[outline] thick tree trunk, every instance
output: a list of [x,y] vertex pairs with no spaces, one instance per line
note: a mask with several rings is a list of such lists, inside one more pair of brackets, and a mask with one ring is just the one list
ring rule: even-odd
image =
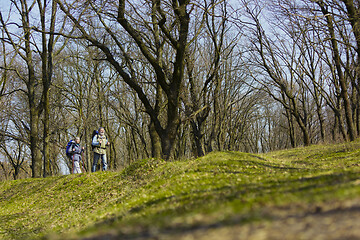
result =
[[160,136],[161,140],[162,152],[162,158],[166,160],[170,160],[174,144],[176,137],[177,131],[172,130],[167,133]]
[[[48,42],[46,35],[46,22],[45,18],[46,6],[46,1],[44,1],[43,7],[40,0],[38,0],[39,7],[40,11],[41,21],[43,31],[42,34],[42,52],[41,56],[42,60],[42,71],[43,93],[43,98],[41,104],[43,104],[44,112],[44,135],[43,140],[44,162],[44,171],[43,176],[51,175],[50,163],[51,157],[51,150],[50,141],[51,137],[50,132],[50,87],[52,79],[53,69],[53,55],[54,35],[50,34]],[[55,2],[56,1],[52,1],[52,8],[50,26],[50,32],[54,32],[55,26],[56,14],[57,6]]]
[[165,130],[164,131],[160,130],[161,134],[157,131],[161,140],[162,158],[168,161],[171,157],[172,152],[177,135],[177,131],[180,123],[180,121],[178,113],[178,96],[179,92],[175,91],[174,95],[178,95],[177,96],[171,95],[173,94],[168,95],[169,102],[168,103],[167,114],[168,112],[167,121],[167,126]]
[[34,107],[30,107],[30,145],[32,161],[32,177],[37,178],[42,176],[42,157],[40,149],[39,130],[39,116],[38,111],[35,110]]
[[21,1],[22,13],[22,20],[24,35],[25,54],[24,59],[27,65],[28,75],[26,80],[27,88],[27,93],[30,115],[30,130],[29,128],[30,136],[30,148],[32,160],[32,177],[36,178],[42,176],[42,158],[40,149],[41,145],[41,141],[39,139],[39,121],[41,110],[37,105],[36,92],[36,85],[37,83],[35,74],[35,70],[33,60],[31,45],[31,35],[29,23],[29,16],[27,2],[25,1]]
[[161,141],[159,136],[155,129],[154,124],[151,122],[149,125],[149,133],[151,141],[151,156],[154,158],[160,159],[161,157],[161,152],[162,154],[161,147]]
[[204,147],[202,143],[202,138],[203,136],[201,127],[202,125],[202,123],[198,123],[198,125],[195,120],[191,120],[190,122],[192,130],[192,134],[194,139],[193,140],[195,145],[196,153],[195,157],[199,157],[204,156],[205,152]]

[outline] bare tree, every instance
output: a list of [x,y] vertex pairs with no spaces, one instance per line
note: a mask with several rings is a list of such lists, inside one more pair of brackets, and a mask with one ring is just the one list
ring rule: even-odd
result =
[[[259,10],[259,6],[255,4],[252,10],[250,5],[247,7],[247,11],[254,24],[254,29],[249,30],[253,32],[254,38],[251,40],[253,49],[256,53],[252,55],[254,63],[268,74],[262,79],[257,76],[253,76],[262,86],[263,90],[282,105],[295,119],[302,132],[304,145],[308,145],[311,143],[310,138],[308,116],[309,110],[305,104],[308,102],[304,94],[306,90],[301,80],[294,75],[296,64],[294,60],[296,56],[296,49],[285,43],[279,36],[275,35],[275,40],[271,39],[267,36],[259,17],[261,13]],[[290,117],[287,121],[291,122]],[[276,40],[278,44],[275,43]]]
[[354,127],[353,120],[351,105],[351,101],[348,94],[348,85],[346,77],[343,72],[343,65],[340,54],[333,21],[332,13],[328,9],[329,5],[326,5],[324,1],[321,0],[316,2],[319,6],[322,13],[323,13],[326,20],[326,26],[328,29],[328,33],[329,33],[332,50],[337,75],[337,79],[339,83],[341,90],[340,95],[344,103],[345,112],[345,116],[347,124],[349,136],[351,141],[355,140],[355,131]]
[[[49,126],[50,105],[49,100],[52,72],[54,45],[56,41],[51,33],[47,39],[48,32],[54,32],[55,27],[56,5],[53,0],[48,6],[48,1],[43,1],[39,0],[31,2],[25,0],[11,1],[12,7],[16,9],[16,13],[20,16],[20,23],[13,22],[9,19],[4,19],[1,12],[0,21],[6,35],[2,40],[10,45],[16,53],[23,61],[26,68],[16,72],[25,85],[29,108],[30,136],[30,145],[32,161],[32,177],[47,176],[49,172],[50,152],[49,139],[50,141]],[[39,13],[40,26],[32,22],[33,17]],[[44,119],[43,123],[44,129],[44,133],[41,139],[41,116],[43,113]],[[50,4],[51,10],[49,17],[49,27],[45,26],[48,22],[47,15],[47,9]],[[11,27],[13,25],[17,25],[21,31],[15,33]],[[42,149],[44,154],[42,156]],[[41,66],[39,67],[39,61]]]
[[11,149],[13,149],[12,151],[8,149],[9,148],[5,145],[0,145],[1,148],[3,152],[4,152],[12,167],[13,171],[12,175],[14,180],[18,179],[18,178],[20,174],[20,170],[22,169],[26,172],[28,170],[24,169],[24,163],[26,162],[27,156],[24,154],[25,152],[23,148],[24,148],[24,144],[18,141],[17,143],[13,143],[17,146],[12,146]]
[[[32,153],[32,161],[33,177],[40,177],[42,170],[42,160],[40,148],[39,129],[39,116],[42,109],[41,105],[37,105],[36,102],[39,97],[37,95],[35,90],[37,81],[35,74],[35,69],[32,49],[31,46],[31,30],[29,17],[30,11],[33,7],[34,3],[28,6],[27,1],[22,1],[18,2],[12,1],[16,8],[19,12],[21,17],[21,26],[23,31],[23,35],[19,35],[17,40],[15,40],[13,35],[8,29],[9,24],[5,22],[1,13],[0,18],[2,26],[5,30],[7,38],[7,40],[18,53],[25,62],[27,66],[27,74],[23,75],[19,74],[22,78],[27,87],[28,101],[30,109],[30,141]],[[21,46],[21,42],[24,42],[24,46]]]
[[[124,80],[137,94],[149,115],[161,142],[162,154],[165,159],[169,159],[174,142],[176,137],[176,133],[180,123],[179,112],[179,96],[184,76],[185,60],[185,54],[188,42],[189,26],[190,17],[189,12],[189,7],[190,1],[172,1],[171,3],[158,1],[148,1],[139,11],[135,2],[121,1],[117,4],[113,5],[106,1],[97,4],[93,3],[86,6],[83,11],[87,11],[96,16],[104,29],[115,45],[117,50],[123,54],[123,63],[118,61],[112,46],[108,45],[97,36],[93,34],[85,28],[85,23],[72,13],[73,6],[58,0],[61,9],[71,20],[77,28],[83,38],[87,40],[94,46],[100,49],[105,54],[104,59],[112,65]],[[166,97],[167,105],[165,114],[166,120],[163,122],[160,118],[159,113],[156,107],[158,103],[152,104],[151,101],[152,96],[147,94],[139,81],[142,77],[130,75],[132,66],[127,63],[132,59],[121,43],[122,41],[118,26],[121,26],[133,43],[129,48],[137,49],[143,58],[150,66],[155,75],[156,89],[157,94],[163,93]],[[174,54],[170,61],[165,64],[162,51],[166,47]],[[145,21],[146,16],[142,13],[146,8],[147,7],[153,19],[152,21]],[[130,68],[130,73],[125,67]],[[144,33],[145,28],[148,34]]]

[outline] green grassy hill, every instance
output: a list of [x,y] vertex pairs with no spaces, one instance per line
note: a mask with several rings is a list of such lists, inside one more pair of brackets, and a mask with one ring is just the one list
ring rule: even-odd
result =
[[[236,152],[217,152],[198,159],[183,161],[166,162],[157,160],[143,160],[135,163],[121,172],[101,172],[57,177],[0,182],[0,239],[193,239],[278,239],[285,234],[291,239],[316,239],[327,233],[334,237],[334,233],[311,228],[312,224],[324,224],[325,216],[330,224],[318,227],[333,227],[331,215],[338,219],[345,214],[355,218],[360,211],[357,203],[360,198],[360,141],[350,143],[334,145],[319,145],[258,155]],[[339,229],[336,233],[360,237],[356,231],[347,231],[358,219]]]

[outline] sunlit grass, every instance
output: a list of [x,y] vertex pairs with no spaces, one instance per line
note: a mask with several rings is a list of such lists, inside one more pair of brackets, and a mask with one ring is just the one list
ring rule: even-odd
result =
[[112,235],[135,236],[143,233],[154,235],[163,231],[178,231],[217,224],[244,224],[256,221],[272,220],[268,209],[293,205],[301,211],[302,206],[343,200],[360,196],[359,178],[360,166],[358,162],[360,154],[360,142],[355,142],[336,145],[319,145],[256,155],[236,152],[215,152],[198,159],[168,162],[151,159],[138,161],[121,172],[102,172],[37,179],[0,182],[0,236],[4,239],[37,239],[42,238],[55,239],[78,238],[85,235],[101,234],[109,231]]

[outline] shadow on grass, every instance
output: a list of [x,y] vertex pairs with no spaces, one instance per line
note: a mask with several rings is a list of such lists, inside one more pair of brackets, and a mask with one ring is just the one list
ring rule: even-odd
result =
[[[302,211],[295,214],[291,213],[285,215],[276,213],[277,209],[270,209],[272,208],[265,209],[265,213],[261,211],[256,211],[243,215],[234,216],[234,217],[214,223],[199,223],[187,225],[185,224],[181,224],[174,226],[170,226],[159,228],[152,226],[138,226],[130,229],[124,226],[115,232],[114,231],[97,235],[97,236],[82,238],[88,240],[113,240],[117,239],[128,240],[163,239],[175,239],[179,238],[184,239],[184,236],[194,235],[196,233],[204,233],[208,231],[214,231],[229,227],[234,228],[243,226],[248,223],[256,224],[257,222],[261,222],[265,220],[270,222],[275,221],[287,222],[291,218],[294,222],[299,223],[305,220],[309,221],[309,218],[313,218],[313,221],[321,221],[325,222],[331,219],[335,222],[340,216],[346,216],[350,214],[357,217],[360,213],[360,205],[354,205],[350,206],[332,209],[326,211],[318,210],[314,211],[313,205],[302,209]],[[232,239],[225,236],[222,236],[226,239]],[[284,226],[284,231],[285,229],[290,226]],[[256,225],[254,225],[253,229],[256,229]],[[292,206],[288,206],[289,210]],[[195,239],[190,237],[189,239]]]
[[[306,216],[311,216],[316,214],[320,217],[354,211],[360,212],[360,206],[354,206],[347,208],[335,209],[327,211],[317,210],[314,211],[314,207],[309,207],[311,204],[312,194],[326,194],[331,193],[337,189],[339,185],[345,185],[359,178],[359,172],[349,172],[345,173],[331,174],[290,180],[261,182],[263,183],[241,184],[234,186],[226,186],[205,190],[193,190],[188,192],[170,196],[152,199],[138,206],[132,208],[123,216],[127,216],[140,213],[139,217],[135,217],[131,222],[124,220],[122,216],[109,219],[97,225],[96,229],[111,223],[118,229],[110,233],[84,239],[158,239],[158,236],[172,236],[181,235],[198,231],[214,229],[266,220],[277,220],[281,217],[272,211],[263,211],[267,208],[271,208],[272,204],[263,206],[263,202],[270,196],[285,198],[290,194],[303,196],[298,198],[299,203],[305,204],[307,207],[306,211],[296,215],[287,215],[284,217],[289,217],[302,218]],[[222,220],[210,223],[206,221],[202,221],[194,223],[173,223],[174,217],[184,216],[188,213],[197,212],[201,208],[200,213],[217,206],[220,215],[223,203],[242,204],[247,205],[249,210],[235,212]],[[290,202],[284,205],[290,207]]]

